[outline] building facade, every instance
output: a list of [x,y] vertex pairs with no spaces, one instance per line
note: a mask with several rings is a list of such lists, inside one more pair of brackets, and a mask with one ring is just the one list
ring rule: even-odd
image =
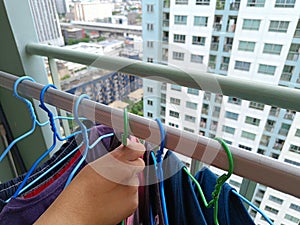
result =
[[[299,57],[300,49],[300,2],[293,1],[263,0],[224,1],[216,0],[172,0],[163,2],[152,0],[143,3],[143,19],[144,61],[165,64],[187,71],[194,70],[226,76],[294,88],[300,88],[300,61]],[[288,110],[262,104],[239,99],[232,96],[223,96],[179,86],[171,81],[158,82],[146,80],[144,84],[144,115],[149,118],[161,118],[165,124],[180,129],[212,138],[216,136],[222,138],[228,143],[243,150],[251,151],[296,165],[300,167],[300,142],[297,131],[297,125],[298,113]],[[300,220],[300,200],[259,184],[258,183],[251,201],[258,206],[277,224],[298,224]],[[257,224],[267,224],[255,210],[249,210]],[[240,189],[242,182],[242,178],[235,176],[229,181],[235,188]],[[213,84],[217,92],[222,93],[217,83]],[[205,84],[199,84],[199,89],[205,89]]]
[[61,30],[58,16],[55,1],[53,0],[30,0],[30,5],[38,37],[39,41],[44,44],[49,44],[58,46],[62,46],[64,45],[64,41]]

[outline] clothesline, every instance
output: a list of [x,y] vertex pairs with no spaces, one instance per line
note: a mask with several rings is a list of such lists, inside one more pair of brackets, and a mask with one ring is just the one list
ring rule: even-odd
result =
[[[300,193],[299,189],[300,183],[300,171],[298,167],[255,153],[229,146],[234,160],[234,172],[235,174],[292,195],[296,197],[300,197]],[[217,141],[201,136],[176,129],[176,128],[165,126],[166,134],[166,141],[165,146],[169,149],[207,164],[212,165],[224,170],[228,170],[228,160],[225,152]],[[112,108],[94,101],[84,99],[81,103],[79,109],[79,115],[87,118],[93,121],[110,126],[119,131],[123,131],[123,114],[122,110]],[[160,133],[156,122],[146,118],[131,114],[129,115],[130,134],[156,144],[160,144]],[[45,95],[45,102],[56,107],[67,111],[72,112],[73,105],[76,100],[76,96],[62,91],[50,88]],[[43,85],[24,80],[18,87],[18,92],[24,96],[31,98],[38,99]],[[4,72],[0,72],[0,86],[13,91],[13,86],[18,77]]]

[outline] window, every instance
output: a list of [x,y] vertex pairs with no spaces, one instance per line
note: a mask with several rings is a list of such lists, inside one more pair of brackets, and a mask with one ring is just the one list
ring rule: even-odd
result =
[[287,159],[284,159],[284,162],[297,166],[299,166],[300,168],[300,162],[298,162],[291,160]]
[[294,152],[300,154],[300,146],[298,146],[291,144],[289,150],[289,151]]
[[179,126],[176,124],[169,122],[169,124],[170,126],[178,128]]
[[147,117],[152,118],[153,118],[153,113],[149,112],[147,112]]
[[241,105],[241,99],[233,97],[228,97],[228,103],[236,104],[237,105]]
[[246,115],[245,122],[245,123],[257,126],[259,126],[260,120],[260,119],[255,118],[247,116]]
[[153,105],[153,101],[151,100],[147,100],[147,104],[151,106]]
[[201,55],[191,54],[191,62],[198,63],[202,64],[203,62],[203,56]]
[[207,26],[208,18],[209,17],[195,16],[194,17],[194,26],[205,26],[205,27]]
[[147,23],[147,30],[149,31],[153,31],[154,27],[155,26],[151,23]]
[[180,105],[180,99],[175,98],[171,97],[170,98],[170,102],[173,104]]
[[263,64],[259,64],[258,73],[261,73],[269,75],[274,75],[276,68],[276,66],[267,65]]
[[185,35],[175,34],[174,33],[174,37],[173,41],[176,43],[185,43],[185,38],[186,36]]
[[179,118],[179,113],[175,111],[170,110],[169,112],[169,116],[176,117],[174,118]]
[[193,133],[196,132],[192,129],[185,127],[184,126],[184,130],[189,132]]
[[269,200],[281,205],[283,202],[283,200],[279,198],[272,195],[270,195],[269,198]]
[[196,5],[210,5],[210,0],[196,0]]
[[265,206],[265,210],[272,213],[276,215],[278,214],[279,210],[273,208],[269,206]]
[[173,59],[183,61],[184,59],[184,53],[180,52],[175,52],[174,50],[173,55]]
[[149,48],[153,48],[154,44],[154,42],[152,41],[147,41],[147,47]]
[[198,104],[196,103],[187,101],[186,103],[186,107],[188,108],[197,110],[197,108]]
[[300,206],[295,204],[291,203],[290,207],[288,208],[290,208],[299,212],[300,212]]
[[171,84],[171,90],[180,91],[181,91],[181,86],[173,84]]
[[259,30],[260,24],[261,21],[256,19],[245,19],[244,18],[243,23],[242,29],[245,30]]
[[289,25],[289,22],[287,21],[272,21],[270,22],[269,31],[272,32],[279,32],[286,33]]
[[296,0],[276,0],[275,7],[276,8],[294,8],[294,7]]
[[187,91],[188,94],[199,95],[199,90],[198,89],[188,88]]
[[153,88],[151,87],[147,87],[147,92],[152,93],[153,93]]
[[222,131],[230,134],[234,134],[235,132],[235,128],[223,125],[222,130]]
[[235,120],[239,120],[238,119],[239,114],[228,111],[225,112],[225,117],[229,119]]
[[255,102],[250,102],[249,107],[250,108],[256,109],[259,110],[264,110],[264,104]]
[[147,4],[147,12],[153,12],[154,10],[154,5],[152,4]]
[[297,224],[300,222],[300,219],[291,215],[287,214],[286,214],[284,218],[285,219],[286,219]]
[[206,37],[197,36],[193,36],[192,40],[192,44],[195,45],[199,45],[204,46],[205,45]]
[[295,133],[295,136],[300,137],[300,129],[297,129]]
[[252,140],[255,140],[256,134],[250,132],[244,131],[242,131],[241,137]]
[[279,55],[281,54],[282,46],[282,45],[277,44],[273,44],[265,43],[263,51],[263,53],[273,54],[275,55]]
[[147,58],[147,62],[152,63],[153,63],[153,58],[149,57]]
[[175,3],[175,4],[182,5],[187,5],[188,4],[188,0],[176,0]]
[[189,115],[185,115],[185,119],[186,121],[195,123],[196,119],[197,118]]
[[181,25],[186,25],[187,23],[187,16],[177,15],[175,15],[174,18],[174,24]]
[[245,51],[253,52],[255,47],[255,42],[245,41],[239,41],[239,43],[238,50]]
[[239,148],[244,149],[248,151],[251,151],[252,149],[253,148],[240,144],[238,146]]
[[265,3],[265,0],[247,0],[247,6],[250,7],[264,7]]
[[239,61],[235,61],[235,65],[234,69],[245,71],[249,71],[250,69],[250,67],[251,63],[247,62]]

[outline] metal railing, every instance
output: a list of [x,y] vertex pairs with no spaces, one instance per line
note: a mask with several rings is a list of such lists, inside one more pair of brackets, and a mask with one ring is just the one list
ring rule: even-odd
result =
[[[96,67],[112,71],[117,71],[139,76],[145,78],[149,78],[160,81],[168,79],[179,85],[198,89],[224,95],[262,103],[275,106],[282,108],[300,111],[300,91],[296,89],[268,84],[259,83],[227,76],[221,76],[209,73],[190,70],[183,71],[179,69],[173,68],[163,65],[154,64],[126,58],[107,56],[67,49],[46,45],[31,43],[26,46],[27,54],[45,56],[49,58],[54,58],[86,65],[92,65]],[[218,88],[214,85],[207,85],[199,86],[199,84],[207,84],[205,83],[216,84]],[[210,66],[215,66],[215,63],[209,62]]]

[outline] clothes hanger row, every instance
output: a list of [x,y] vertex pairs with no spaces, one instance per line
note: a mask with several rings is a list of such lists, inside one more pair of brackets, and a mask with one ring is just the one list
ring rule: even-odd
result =
[[[288,163],[270,158],[266,156],[252,152],[244,151],[234,146],[230,146],[230,150],[234,158],[235,165],[234,173],[238,175],[296,197],[300,197],[298,188],[300,185],[300,170],[296,167]],[[167,140],[166,147],[172,149],[176,152],[192,158],[217,167],[221,169],[227,169],[224,160],[225,152],[219,152],[219,143],[216,141],[211,141],[206,137],[200,136],[195,134],[191,134],[185,131],[178,131],[178,129],[170,127],[166,133]],[[118,121],[122,115],[119,110],[115,110],[110,107],[97,102],[88,100],[83,102],[84,106],[86,110],[84,115],[89,119],[93,119],[97,122],[109,126],[113,126],[111,119],[113,115]],[[154,122],[146,118],[134,115],[130,115],[129,119],[133,134],[139,138],[144,139],[152,143],[158,144],[157,135],[159,134],[159,130]],[[47,95],[46,103],[50,103],[58,108],[71,112],[76,98],[74,95],[58,90],[50,89]],[[42,84],[26,81],[18,88],[20,93],[27,97],[37,99],[39,98],[40,92],[43,88]],[[13,90],[14,83],[19,78],[12,74],[0,71],[0,86],[9,90]],[[211,161],[209,156],[207,158],[205,153],[208,149],[212,149],[212,154],[216,155],[215,160]],[[186,151],[187,148],[192,148],[196,151]],[[279,176],[282,182],[276,182]],[[149,135],[152,131],[154,135]],[[183,146],[177,144],[184,143]],[[264,173],[260,173],[263,169]]]

